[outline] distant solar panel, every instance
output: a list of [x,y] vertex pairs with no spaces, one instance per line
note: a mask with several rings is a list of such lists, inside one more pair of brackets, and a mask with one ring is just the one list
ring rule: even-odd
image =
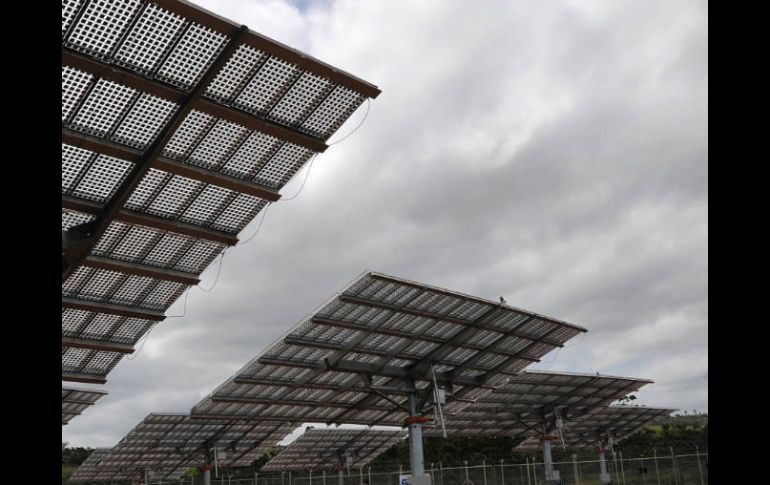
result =
[[67,381],[105,383],[107,374],[178,298],[227,247],[238,243],[237,234],[270,202],[280,199],[279,191],[313,155],[328,148],[325,142],[366,99],[376,97],[380,91],[373,85],[181,0],[62,0],[62,378]]
[[107,393],[102,391],[86,389],[82,389],[62,386],[62,424],[65,425],[76,416],[80,415],[84,410],[92,405]]
[[96,480],[97,475],[100,470],[98,467],[104,457],[109,453],[110,449],[108,448],[96,448],[91,453],[76,469],[70,477],[69,481],[81,481]]
[[100,466],[116,470],[152,470],[156,479],[179,478],[173,473],[194,466],[202,466],[206,463],[208,453],[217,450],[217,459],[220,466],[248,466],[297,427],[285,422],[218,422],[191,420],[189,415],[154,413],[149,415],[121,440],[101,461]]
[[[518,375],[510,377],[508,381],[457,414],[445,413],[445,425],[448,433],[455,435],[477,436],[482,434],[515,436],[542,435],[544,426],[553,427],[557,415],[563,419],[575,419],[596,408],[606,406],[649,384],[651,380],[593,374],[564,373],[541,371],[525,371]],[[441,433],[440,429],[426,430],[426,435],[436,435]]]
[[448,391],[446,412],[458,411],[549,351],[585,330],[572,324],[494,302],[377,273],[367,273],[265,351],[193,408],[192,414],[213,417],[276,419],[313,422],[402,425],[409,412],[407,397],[415,388],[419,397],[420,410],[433,408],[432,389],[434,381]]
[[367,465],[378,456],[406,437],[406,433],[402,431],[396,431],[365,429],[308,429],[305,433],[263,466],[260,470],[267,471],[333,469],[344,467],[355,468],[360,468]]
[[[565,422],[563,435],[566,446],[570,448],[597,448],[604,445],[609,437],[616,443],[647,427],[661,422],[670,416],[675,410],[640,406],[630,406],[614,405],[594,408],[587,413],[576,418]],[[529,438],[518,446],[523,449],[541,447],[539,441],[534,438]]]

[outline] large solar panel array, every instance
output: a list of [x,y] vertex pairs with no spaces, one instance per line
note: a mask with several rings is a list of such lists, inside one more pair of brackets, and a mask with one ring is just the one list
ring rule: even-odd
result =
[[62,424],[65,425],[76,416],[80,415],[83,411],[92,405],[107,393],[102,391],[69,387],[62,386]]
[[175,479],[189,467],[203,465],[207,448],[216,449],[219,466],[248,466],[294,430],[297,426],[282,422],[234,422],[191,420],[189,415],[154,413],[149,415],[131,431],[113,448],[101,458],[98,468],[105,468],[107,476],[111,470],[117,475],[150,469],[155,479]]
[[105,383],[107,374],[189,286],[197,284],[199,276],[222,251],[238,242],[237,234],[270,202],[280,199],[279,191],[314,154],[325,151],[326,141],[363,102],[380,94],[375,86],[199,8],[180,0],[62,0],[62,380]]
[[306,470],[325,469],[336,469],[340,467],[346,467],[351,469],[364,467],[381,454],[406,437],[406,433],[402,431],[363,429],[308,429],[305,433],[265,464],[260,470],[265,471]]
[[[587,413],[572,420],[565,421],[562,434],[566,447],[574,449],[585,448],[597,448],[601,445],[606,445],[608,437],[612,436],[612,440],[616,443],[649,426],[664,421],[676,410],[638,406],[615,405],[592,408]],[[519,445],[519,448],[526,449],[538,448],[542,445],[536,438],[529,438]]]
[[408,395],[415,387],[421,400],[421,411],[432,408],[433,381],[447,390],[446,412],[457,412],[548,352],[585,330],[572,324],[494,302],[377,273],[366,273],[239,371],[193,408],[192,415],[238,419],[283,419],[302,422],[403,425]]
[[[597,407],[606,406],[636,391],[653,381],[624,377],[538,371],[524,371],[488,394],[458,413],[444,412],[447,434],[470,436],[486,435],[513,436],[543,435],[544,425],[552,427],[558,414],[562,419],[576,419]],[[439,428],[425,429],[425,435],[440,435],[443,431]]]

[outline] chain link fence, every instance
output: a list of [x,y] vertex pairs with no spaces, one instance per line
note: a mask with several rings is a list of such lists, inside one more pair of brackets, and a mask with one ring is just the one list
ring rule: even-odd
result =
[[[651,457],[635,458],[624,458],[621,451],[613,457],[609,453],[606,462],[613,485],[708,485],[708,453],[676,454],[662,455],[655,453]],[[523,463],[486,463],[456,467],[445,467],[440,464],[426,464],[426,473],[431,474],[433,485],[545,485],[544,466],[543,462],[527,461]],[[268,476],[257,474],[251,478],[228,478],[226,474],[218,479],[211,479],[211,485],[338,485],[338,474],[332,471],[311,472],[285,472]],[[600,460],[578,460],[574,454],[572,460],[555,462],[552,467],[560,473],[561,485],[600,485]],[[400,485],[399,475],[410,473],[407,469],[384,473],[375,473],[367,468],[344,471],[343,485]],[[180,480],[156,482],[151,481],[151,485],[203,485],[202,476]]]

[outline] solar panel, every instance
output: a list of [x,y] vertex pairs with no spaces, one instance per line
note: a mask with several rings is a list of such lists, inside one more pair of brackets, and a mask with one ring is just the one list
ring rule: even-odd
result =
[[108,448],[95,448],[90,454],[76,469],[70,477],[69,481],[82,481],[95,480],[96,476],[99,471],[98,466],[102,459],[109,453],[110,449]]
[[154,478],[161,479],[177,478],[176,472],[194,466],[203,466],[210,451],[216,449],[219,466],[248,466],[297,427],[285,422],[235,422],[191,420],[189,415],[177,414],[152,413],[127,434],[101,461],[100,466],[116,470],[153,470]]
[[[565,446],[575,449],[582,448],[597,448],[604,444],[609,436],[616,443],[647,427],[661,422],[670,416],[674,409],[655,408],[640,406],[613,405],[594,408],[587,413],[572,420],[565,421],[563,435]],[[538,448],[542,444],[535,438],[530,438],[521,443],[518,447],[522,449]]]
[[406,433],[402,431],[363,429],[308,429],[296,440],[265,464],[260,470],[265,471],[306,470],[324,469],[357,468],[364,467],[381,454],[406,437]]
[[[653,381],[627,377],[607,376],[595,374],[564,373],[541,371],[524,371],[519,375],[511,376],[509,380],[459,413],[444,412],[446,433],[461,436],[472,436],[485,435],[508,436],[543,435],[543,425],[552,427],[558,415],[561,419],[574,419],[598,407],[602,407],[623,398]],[[442,429],[435,428],[424,431],[427,436],[442,434]]]
[[84,410],[92,405],[107,393],[102,391],[75,388],[62,386],[62,424],[65,425],[76,416],[80,415]]
[[433,381],[447,391],[446,412],[458,412],[531,363],[536,362],[549,351],[585,330],[572,324],[502,304],[370,271],[363,275],[311,316],[302,321],[285,336],[244,367],[193,408],[192,415],[239,419],[283,419],[299,422],[319,422],[401,426],[409,414],[408,395],[417,393],[419,413],[433,409]]
[[62,345],[63,380],[104,384],[109,372],[188,287],[198,283],[200,274],[228,247],[237,244],[237,235],[269,203],[280,198],[279,191],[311,157],[327,149],[326,141],[367,98],[374,98],[381,92],[371,84],[181,0],[67,0],[62,2]]

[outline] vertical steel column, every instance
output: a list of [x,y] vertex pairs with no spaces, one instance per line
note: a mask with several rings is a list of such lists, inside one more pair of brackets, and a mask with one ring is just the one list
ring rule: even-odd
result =
[[657,485],[661,485],[661,482],[659,470],[657,458],[656,450],[654,447],[653,452],[654,461],[655,469],[656,473]]
[[339,469],[338,467],[338,485],[344,485],[344,470],[341,466]]
[[500,460],[501,472],[501,485],[505,485],[505,481],[503,465],[503,459]]
[[309,478],[308,476],[309,485],[312,485],[312,469],[310,469],[309,472]]
[[547,436],[543,436],[543,453],[544,459],[545,481],[547,482],[553,479],[553,469],[550,440]]
[[607,464],[606,459],[605,450],[600,448],[599,451],[600,476],[600,482],[603,484],[611,484],[611,478],[607,470]]
[[211,485],[211,474],[210,470],[208,466],[204,468],[203,477],[203,485]]
[[[425,475],[424,464],[424,459],[422,431],[420,422],[409,423],[410,455],[411,476],[421,476]],[[416,390],[409,394],[410,417],[418,418],[417,407],[417,401]]]
[[486,485],[487,485],[486,468],[485,460],[482,460],[482,464],[483,480],[483,484]]
[[704,479],[700,461],[699,452],[698,446],[696,444],[696,458],[697,462],[701,485],[704,485]]
[[529,458],[527,457],[525,457],[525,464],[527,476],[527,485],[531,485],[530,477],[529,462]]
[[322,473],[322,485],[326,485],[326,481],[325,470],[323,470]]

